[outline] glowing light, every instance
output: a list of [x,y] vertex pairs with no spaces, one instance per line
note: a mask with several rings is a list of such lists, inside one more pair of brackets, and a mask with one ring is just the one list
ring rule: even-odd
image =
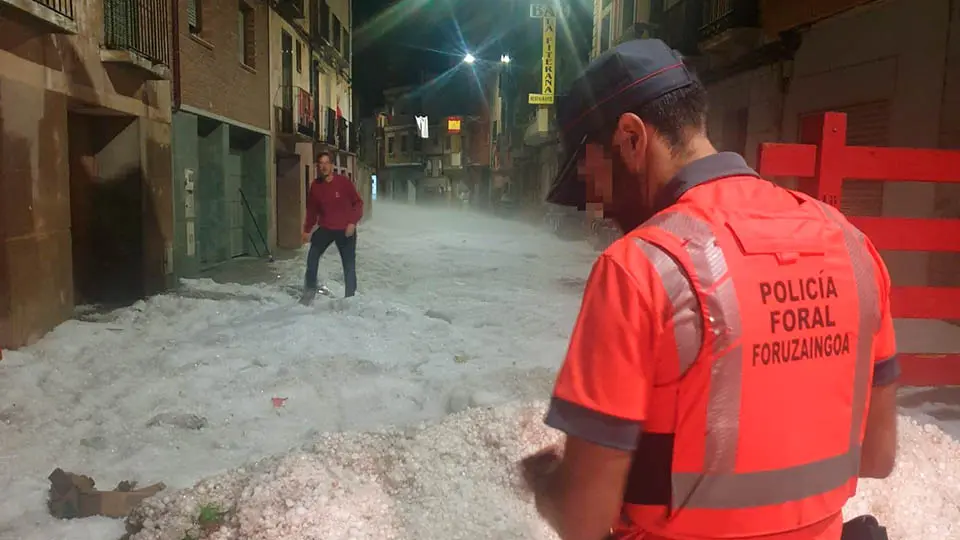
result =
[[473,54],[467,53],[465,57],[464,58],[464,62],[468,64],[473,64],[476,60],[476,59]]
[[511,61],[510,55],[504,54],[500,56],[500,62],[505,64],[509,64]]

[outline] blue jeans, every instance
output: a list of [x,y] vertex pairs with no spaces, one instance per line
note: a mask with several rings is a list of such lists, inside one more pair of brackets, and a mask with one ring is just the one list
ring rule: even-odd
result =
[[344,230],[333,230],[318,228],[312,235],[307,260],[307,266],[305,280],[305,289],[316,289],[318,269],[320,258],[330,245],[335,242],[341,258],[344,273],[345,297],[354,297],[357,288],[356,265],[356,253],[357,233],[347,237]]

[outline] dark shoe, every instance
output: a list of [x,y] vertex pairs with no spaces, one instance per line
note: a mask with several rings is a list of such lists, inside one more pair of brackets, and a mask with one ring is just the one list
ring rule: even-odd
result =
[[311,305],[315,298],[317,293],[317,289],[313,287],[308,287],[310,288],[305,288],[300,299],[300,304],[307,306]]
[[850,520],[843,525],[841,540],[888,540],[887,530],[881,526],[875,517],[870,515],[864,515]]

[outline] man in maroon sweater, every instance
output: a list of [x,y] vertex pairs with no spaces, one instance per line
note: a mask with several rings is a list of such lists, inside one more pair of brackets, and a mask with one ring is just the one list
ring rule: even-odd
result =
[[319,177],[311,184],[306,206],[306,218],[303,229],[303,242],[310,242],[302,303],[309,304],[315,297],[317,290],[317,279],[319,260],[331,243],[335,243],[340,254],[344,272],[345,296],[350,297],[354,295],[357,287],[356,268],[356,226],[362,216],[363,208],[363,201],[353,184],[347,177],[333,174],[332,158],[328,152],[321,152],[317,158]]

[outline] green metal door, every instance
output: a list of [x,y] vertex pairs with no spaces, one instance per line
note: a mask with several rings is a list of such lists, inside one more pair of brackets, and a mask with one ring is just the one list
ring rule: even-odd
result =
[[243,184],[242,179],[243,175],[242,154],[237,150],[231,149],[227,160],[225,190],[224,198],[226,205],[228,230],[227,234],[230,258],[246,255],[244,232],[244,209],[241,197],[240,191]]

